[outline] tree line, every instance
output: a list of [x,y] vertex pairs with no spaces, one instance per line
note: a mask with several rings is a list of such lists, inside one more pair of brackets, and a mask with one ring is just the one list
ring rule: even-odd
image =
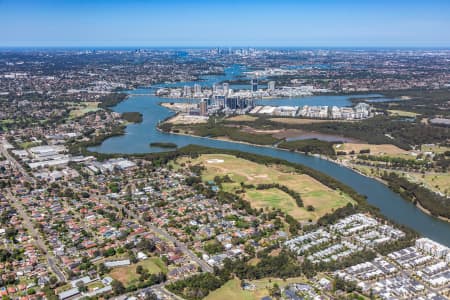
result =
[[297,192],[293,190],[288,188],[287,186],[281,185],[277,183],[272,183],[270,184],[258,184],[256,187],[257,190],[263,190],[276,188],[286,193],[292,197],[295,201],[298,207],[304,207],[304,204],[300,194]]
[[284,141],[279,144],[278,147],[284,149],[301,152],[308,154],[310,153],[315,154],[319,154],[328,156],[333,157],[335,156],[335,151],[333,147],[333,142],[324,141],[317,139],[305,139],[307,140]]
[[389,187],[395,192],[401,195],[405,199],[415,204],[420,204],[424,208],[430,212],[434,216],[441,216],[446,218],[450,218],[450,203],[449,199],[434,192],[418,184],[409,181],[405,178],[400,176],[393,172],[389,173],[384,171],[381,178],[387,182]]

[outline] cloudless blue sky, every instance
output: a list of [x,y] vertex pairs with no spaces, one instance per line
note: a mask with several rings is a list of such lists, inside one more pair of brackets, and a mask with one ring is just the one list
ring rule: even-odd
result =
[[445,47],[450,47],[450,0],[253,0],[243,1],[233,0],[183,0],[7,0],[0,0],[0,46],[182,46],[334,46]]

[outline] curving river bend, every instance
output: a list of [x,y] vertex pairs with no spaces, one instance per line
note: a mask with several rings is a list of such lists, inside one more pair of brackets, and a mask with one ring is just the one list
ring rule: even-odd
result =
[[[325,173],[350,186],[359,193],[367,196],[367,201],[380,209],[381,213],[390,219],[414,229],[421,234],[450,247],[450,224],[426,214],[376,180],[366,177],[333,162],[316,157],[285,151],[279,149],[211,139],[205,138],[163,133],[156,129],[159,122],[172,115],[171,111],[159,105],[160,102],[184,102],[184,99],[164,99],[154,96],[133,96],[133,94],[146,94],[153,93],[154,89],[140,89],[129,91],[130,97],[113,108],[115,112],[137,111],[143,113],[143,122],[139,124],[132,124],[127,126],[125,135],[113,137],[106,140],[99,146],[91,147],[90,150],[105,153],[140,153],[166,151],[168,150],[149,146],[149,142],[170,142],[175,143],[180,147],[193,144],[224,149],[230,149],[270,156],[305,165]],[[271,100],[264,101],[267,105],[274,104],[284,105],[288,103],[292,105],[332,105],[343,106],[351,104],[348,96],[315,96],[295,99]],[[213,83],[229,78],[241,71],[238,67],[229,68],[224,76],[208,76],[201,84],[209,86]],[[176,86],[193,85],[189,83],[177,83]]]

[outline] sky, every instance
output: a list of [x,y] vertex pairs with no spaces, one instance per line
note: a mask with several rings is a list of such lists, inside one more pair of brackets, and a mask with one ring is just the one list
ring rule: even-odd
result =
[[265,0],[224,0],[220,1],[210,0],[60,0],[0,0],[0,47],[82,47],[86,46],[111,47],[214,46],[231,47],[235,46],[306,47],[450,47],[450,0]]

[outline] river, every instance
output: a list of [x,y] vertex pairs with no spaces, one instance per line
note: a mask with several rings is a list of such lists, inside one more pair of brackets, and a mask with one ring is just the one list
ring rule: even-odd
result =
[[[143,122],[138,124],[131,124],[127,126],[125,135],[113,137],[106,140],[99,146],[91,147],[90,150],[105,153],[141,153],[167,151],[167,149],[149,146],[149,142],[170,142],[175,143],[180,147],[193,144],[223,149],[231,149],[279,158],[292,162],[302,164],[327,174],[350,186],[359,193],[367,196],[367,201],[380,209],[381,213],[390,219],[414,229],[422,235],[430,238],[450,247],[450,224],[426,214],[409,202],[405,200],[381,183],[328,160],[273,148],[245,144],[198,137],[164,133],[156,129],[157,123],[174,114],[170,110],[159,105],[160,102],[182,102],[187,101],[182,99],[163,99],[153,95],[145,96],[133,96],[133,94],[146,94],[153,93],[155,89],[138,89],[129,92],[130,97],[113,108],[116,112],[136,111],[143,113]],[[350,96],[315,96],[281,100],[284,104],[292,101],[291,105],[330,105],[345,106],[350,104]],[[224,76],[220,75],[208,76],[200,83],[204,86],[209,86],[226,78],[231,78],[243,70],[233,66]],[[178,83],[171,86],[182,86],[187,83]],[[269,100],[272,105],[278,100]],[[371,97],[374,95],[361,95],[365,97]],[[192,82],[187,84],[193,86]]]

